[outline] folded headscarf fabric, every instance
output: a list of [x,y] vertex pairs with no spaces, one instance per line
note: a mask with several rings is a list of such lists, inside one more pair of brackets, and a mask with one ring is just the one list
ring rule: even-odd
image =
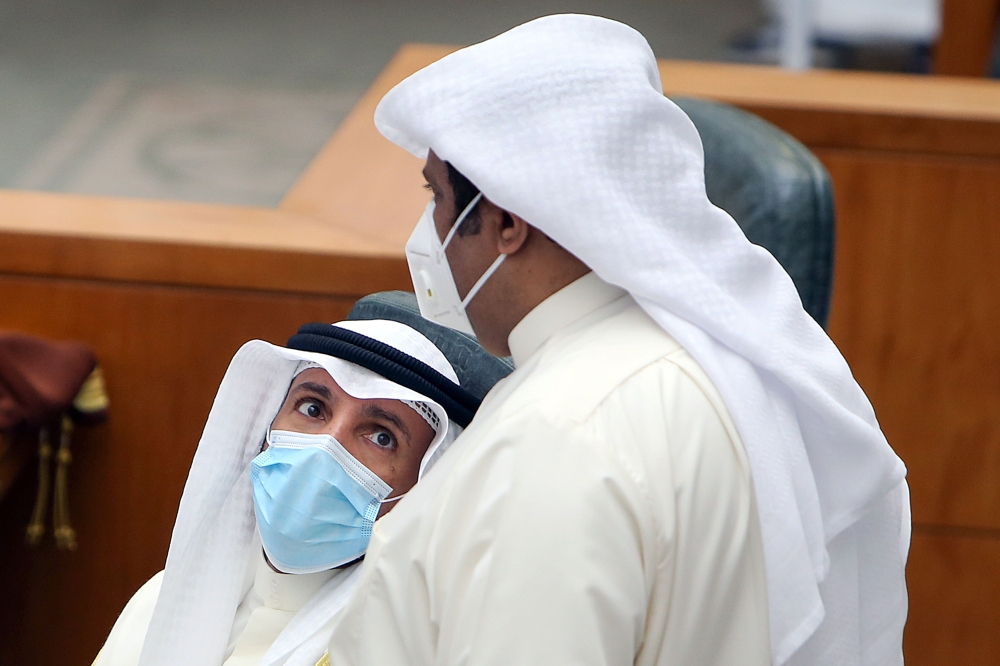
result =
[[699,362],[717,386],[737,426],[751,462],[764,542],[774,663],[901,664],[901,636],[906,614],[904,567],[910,532],[904,465],[888,445],[869,402],[835,345],[803,308],[791,279],[766,250],[749,242],[733,219],[706,198],[701,138],[687,116],[663,95],[657,64],[645,38],[626,25],[593,16],[559,15],[538,19],[446,57],[407,78],[386,95],[375,112],[376,127],[388,138],[421,158],[431,149],[472,181],[491,202],[525,219],[587,264],[604,280],[623,288]]
[[[280,409],[294,375],[310,367],[324,367],[343,390],[357,399],[393,399],[425,405],[437,417],[439,426],[421,465],[421,476],[462,430],[449,420],[445,408],[425,396],[391,381],[365,368],[325,354],[288,349],[257,340],[246,343],[235,355],[221,384],[189,472],[170,543],[163,581],[141,652],[139,666],[217,666],[222,665],[237,608],[252,586],[253,578],[246,575],[260,543],[256,533],[249,465],[260,452],[268,429]],[[327,650],[331,619],[348,601],[358,578],[356,570],[342,572],[329,581],[291,621],[264,656],[262,666],[314,665]],[[442,352],[421,334],[402,323],[382,320],[340,322],[334,325],[361,334],[417,359],[457,384],[457,376]]]

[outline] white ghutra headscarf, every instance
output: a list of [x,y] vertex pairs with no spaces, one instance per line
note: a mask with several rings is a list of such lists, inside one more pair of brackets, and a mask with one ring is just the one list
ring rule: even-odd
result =
[[[439,403],[353,363],[320,353],[292,350],[258,340],[246,343],[235,355],[220,386],[192,464],[180,503],[167,557],[163,580],[142,649],[139,666],[221,666],[238,606],[252,588],[253,577],[246,574],[254,568],[260,543],[256,530],[249,465],[260,452],[267,432],[282,404],[294,376],[308,367],[323,367],[346,393],[358,399],[399,399],[417,410],[430,424],[436,422],[435,435],[421,463],[420,474],[424,474],[461,431]],[[338,572],[294,617],[264,657],[261,666],[314,666],[326,652],[332,627],[329,621],[347,604],[358,580],[359,564]],[[443,353],[423,335],[404,324],[386,320],[345,321],[335,325],[381,342],[423,362],[457,385],[458,377]]]
[[526,220],[583,261],[603,279],[627,290],[651,317],[685,347],[712,378],[735,421],[751,462],[763,536],[770,611],[772,655],[775,664],[902,664],[901,637],[907,609],[904,567],[910,537],[904,465],[887,444],[870,404],[835,345],[804,309],[790,277],[766,250],[750,243],[731,216],[709,202],[705,192],[703,147],[693,123],[662,92],[656,60],[644,37],[627,25],[592,16],[560,15],[538,19],[448,56],[404,80],[387,94],[374,113],[377,127],[389,139],[421,158],[432,150],[472,181],[490,201]]

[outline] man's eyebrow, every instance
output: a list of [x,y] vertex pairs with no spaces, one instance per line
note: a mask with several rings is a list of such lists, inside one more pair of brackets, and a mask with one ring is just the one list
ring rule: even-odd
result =
[[332,400],[333,397],[331,391],[325,386],[321,384],[313,382],[303,382],[295,387],[293,391],[304,390],[313,392],[328,400]]
[[379,419],[387,421],[400,430],[409,443],[412,440],[409,430],[403,422],[397,415],[374,404],[370,403],[365,403],[362,409],[362,413],[368,418],[377,420]]

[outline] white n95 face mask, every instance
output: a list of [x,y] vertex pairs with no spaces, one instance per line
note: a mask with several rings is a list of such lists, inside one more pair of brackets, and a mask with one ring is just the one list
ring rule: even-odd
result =
[[434,201],[429,202],[406,245],[405,252],[420,312],[425,319],[470,335],[475,335],[466,313],[466,306],[503,262],[507,255],[501,254],[471,288],[464,299],[460,298],[445,252],[448,245],[465,219],[483,197],[480,192],[461,213],[442,243],[437,233],[433,217]]

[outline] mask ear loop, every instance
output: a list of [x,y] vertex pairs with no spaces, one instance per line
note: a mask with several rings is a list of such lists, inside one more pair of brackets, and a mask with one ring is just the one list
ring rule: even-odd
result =
[[[461,303],[463,310],[473,298],[480,290],[486,282],[506,259],[507,255],[501,254],[476,282]],[[442,250],[445,250],[452,240],[463,222],[483,197],[482,192],[479,192],[466,207],[459,216],[455,223],[449,231],[444,240],[442,246]]]
[[407,495],[409,491],[405,492],[407,493],[403,493],[395,497],[380,500],[380,504],[384,504],[391,503],[395,502],[401,499]]
[[507,257],[508,255],[504,254],[500,254],[497,258],[472,287],[461,303],[462,309],[466,308],[468,304],[483,286],[486,282],[496,271]]
[[479,192],[466,207],[459,216],[445,238],[442,245],[442,250],[446,249],[456,233],[466,218],[471,212],[482,198],[482,192]]

